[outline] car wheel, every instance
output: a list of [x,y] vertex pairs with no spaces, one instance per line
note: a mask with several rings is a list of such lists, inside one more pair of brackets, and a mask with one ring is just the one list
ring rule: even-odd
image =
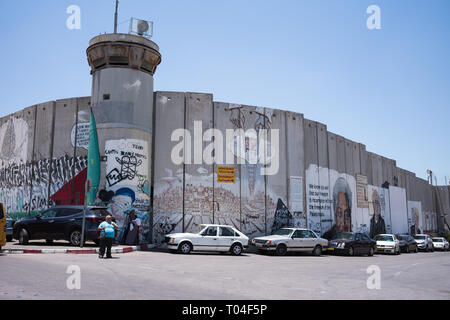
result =
[[21,229],[19,233],[19,243],[22,245],[27,245],[29,241],[29,235],[26,229]]
[[418,247],[416,245],[414,252],[417,253],[418,253]]
[[370,247],[369,252],[370,253],[367,255],[372,256],[374,255],[374,251],[373,247]]
[[399,247],[398,246],[396,254],[399,255],[401,254],[401,251]]
[[11,236],[7,236],[6,239],[7,242],[12,242],[13,241],[13,237]]
[[233,255],[237,256],[241,255],[243,249],[241,244],[237,243],[235,244],[233,244],[231,248],[230,249],[230,250],[232,254]]
[[81,231],[79,230],[73,230],[70,234],[69,239],[70,243],[74,246],[80,246],[81,242]]
[[350,256],[354,256],[354,248],[352,247],[351,246],[348,250],[348,255]]
[[189,254],[192,250],[192,245],[188,242],[182,242],[179,246],[178,251],[179,253],[184,254]]
[[319,245],[317,245],[314,249],[312,253],[315,256],[321,256],[322,252],[322,247]]
[[279,245],[278,245],[276,249],[276,253],[278,256],[282,256],[286,255],[287,251],[287,249],[286,245],[282,244],[281,244]]
[[406,246],[406,253],[410,253],[410,251],[409,246]]
[[53,244],[53,239],[46,239],[46,244],[50,245]]

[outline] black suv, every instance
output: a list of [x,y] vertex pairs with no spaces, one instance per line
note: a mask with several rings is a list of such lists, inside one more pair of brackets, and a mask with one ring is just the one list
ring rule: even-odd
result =
[[[45,239],[49,245],[55,240],[68,240],[73,246],[79,246],[81,241],[83,214],[84,206],[57,206],[43,211],[33,217],[23,219],[14,223],[13,237],[19,240],[20,244],[24,245],[28,244],[29,240],[34,240]],[[109,214],[105,207],[88,207],[86,212],[85,235],[85,241],[91,240],[98,244],[98,225],[105,220],[105,217]]]

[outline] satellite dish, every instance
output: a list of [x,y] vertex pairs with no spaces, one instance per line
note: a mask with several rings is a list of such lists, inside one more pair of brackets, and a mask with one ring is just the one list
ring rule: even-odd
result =
[[152,37],[153,33],[153,22],[139,19],[131,18],[130,22],[130,26],[129,33],[131,34],[135,34],[141,36],[148,37]]

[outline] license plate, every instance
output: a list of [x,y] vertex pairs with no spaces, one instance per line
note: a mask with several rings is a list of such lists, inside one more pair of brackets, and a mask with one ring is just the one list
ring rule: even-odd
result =
[[384,251],[384,248],[379,248],[376,250],[380,251]]
[[332,251],[336,248],[329,247],[331,248],[328,248],[329,251]]

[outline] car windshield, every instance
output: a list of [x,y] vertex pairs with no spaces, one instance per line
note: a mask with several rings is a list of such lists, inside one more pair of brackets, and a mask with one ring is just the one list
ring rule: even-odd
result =
[[407,236],[397,235],[396,234],[397,239],[402,240],[407,240]]
[[276,231],[272,234],[275,235],[286,236],[290,235],[293,231],[294,230],[288,229],[280,229]]
[[339,232],[341,233],[337,233],[332,239],[332,240],[337,239],[343,239],[350,240],[354,240],[355,236],[355,234],[347,232]]
[[393,242],[394,240],[392,236],[386,235],[377,235],[375,239],[377,241],[388,241]]
[[444,242],[442,238],[433,238],[432,240],[435,242]]
[[426,238],[426,236],[416,236],[413,238],[421,240],[425,240]]

